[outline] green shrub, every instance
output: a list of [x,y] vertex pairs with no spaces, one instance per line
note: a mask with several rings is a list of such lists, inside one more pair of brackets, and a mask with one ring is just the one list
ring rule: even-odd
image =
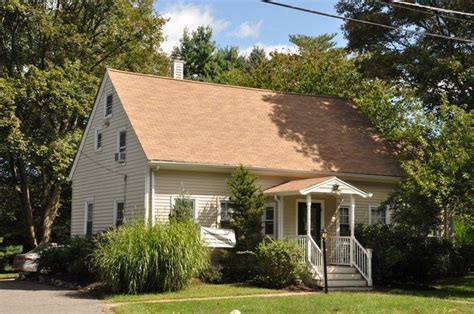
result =
[[206,268],[199,274],[199,278],[202,282],[214,284],[218,284],[223,282],[223,276],[222,271],[223,267],[220,265],[211,265],[211,264]]
[[[23,249],[23,245],[7,245],[5,246],[0,246],[0,272],[6,271],[10,271],[11,269],[11,262],[14,256],[21,253]],[[0,236],[0,244],[3,242],[4,238]]]
[[142,224],[134,224],[107,231],[101,237],[93,258],[95,268],[105,281],[109,282],[114,292],[131,293],[175,291],[185,288],[193,277],[197,276],[208,264],[209,258],[209,252],[202,242],[196,225],[189,221],[172,221],[168,224],[158,224],[152,227],[147,227]]
[[462,250],[449,241],[433,237],[429,237],[420,233],[413,229],[398,225],[357,225],[355,231],[356,237],[364,247],[373,249],[372,270],[374,284],[418,283],[427,283],[442,277],[461,274],[467,271],[468,266],[462,254]]
[[300,278],[300,275],[304,272],[305,268],[302,262],[303,258],[303,251],[293,242],[286,239],[278,240],[269,239],[260,243],[257,248],[255,254],[257,261],[257,275],[255,278],[256,282],[264,286],[274,288],[283,288],[295,283],[296,280]]
[[170,220],[183,221],[188,221],[192,220],[192,202],[189,196],[184,193],[186,192],[182,191],[179,196],[179,197],[175,199],[175,202],[173,208],[171,209],[170,216]]
[[73,237],[67,240],[63,245],[55,246],[51,246],[41,251],[39,261],[39,268],[50,273],[66,273],[77,276],[92,276],[91,269],[91,258],[96,246],[96,241],[92,238]]

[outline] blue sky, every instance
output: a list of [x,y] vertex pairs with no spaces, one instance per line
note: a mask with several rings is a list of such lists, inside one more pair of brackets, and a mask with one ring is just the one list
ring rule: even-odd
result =
[[[293,10],[263,3],[259,0],[184,0],[180,1],[160,0],[154,5],[159,13],[170,20],[164,27],[164,33],[167,38],[162,47],[165,52],[170,52],[174,46],[178,44],[184,28],[187,27],[191,30],[195,29],[200,25],[211,25],[214,30],[214,39],[219,46],[238,46],[243,51],[249,51],[253,45],[259,45],[267,51],[293,49],[288,41],[288,34],[317,35],[327,33],[338,33],[336,40],[340,46],[345,44],[341,29],[341,20],[321,16]],[[280,2],[331,13],[336,13],[334,7],[336,0],[277,0]]]

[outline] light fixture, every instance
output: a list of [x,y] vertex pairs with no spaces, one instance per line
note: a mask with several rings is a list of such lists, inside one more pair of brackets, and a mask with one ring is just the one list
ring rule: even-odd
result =
[[323,227],[320,232],[321,238],[325,240],[327,237],[327,230]]
[[337,183],[333,185],[332,189],[332,193],[336,193],[334,194],[339,195],[341,194],[341,189],[340,191],[339,186]]

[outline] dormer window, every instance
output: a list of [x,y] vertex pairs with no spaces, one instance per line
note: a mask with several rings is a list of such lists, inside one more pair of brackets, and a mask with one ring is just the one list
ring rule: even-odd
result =
[[113,99],[113,95],[111,93],[109,96],[108,94],[106,98],[105,111],[105,118],[108,118],[112,116]]

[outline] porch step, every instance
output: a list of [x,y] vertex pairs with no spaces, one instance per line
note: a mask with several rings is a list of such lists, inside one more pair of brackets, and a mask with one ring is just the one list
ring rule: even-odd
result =
[[341,266],[331,265],[327,267],[328,274],[357,274],[358,272],[356,269],[356,268],[348,266]]
[[362,275],[358,273],[328,273],[328,280],[359,280],[363,279]]

